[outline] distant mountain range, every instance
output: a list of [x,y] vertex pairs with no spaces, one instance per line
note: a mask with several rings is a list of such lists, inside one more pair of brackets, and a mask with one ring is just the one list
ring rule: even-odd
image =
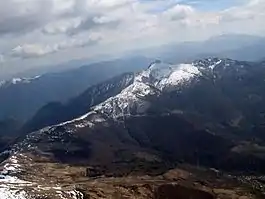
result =
[[14,78],[9,81],[2,81],[0,84],[0,120],[12,117],[22,122],[26,121],[34,115],[38,109],[50,102],[66,102],[72,98],[79,95],[89,87],[104,81],[117,75],[127,72],[135,72],[143,69],[150,61],[150,59],[142,57],[135,57],[128,59],[122,59],[97,63],[87,66],[83,66],[77,69],[70,70],[65,72],[46,74],[32,78]]
[[225,34],[223,35],[216,36],[204,41],[194,41],[184,42],[176,44],[168,44],[156,47],[141,50],[132,52],[133,55],[141,55],[143,54],[150,57],[155,57],[168,62],[175,63],[191,62],[195,59],[202,59],[206,57],[213,57],[228,58],[236,60],[247,61],[258,61],[264,58],[265,42],[265,38],[258,36],[235,34]]

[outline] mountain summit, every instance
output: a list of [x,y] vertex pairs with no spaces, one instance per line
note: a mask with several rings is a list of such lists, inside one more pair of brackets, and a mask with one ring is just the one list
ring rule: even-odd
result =
[[132,84],[125,89],[119,94],[109,99],[95,107],[94,108],[95,111],[114,117],[122,117],[126,114],[140,114],[145,113],[150,105],[149,98],[152,98],[152,96],[159,96],[163,92],[168,90],[177,89],[188,84],[197,77],[202,75],[199,69],[192,64],[185,64],[173,65],[161,62],[162,61],[157,61],[150,65],[148,69],[136,75]]

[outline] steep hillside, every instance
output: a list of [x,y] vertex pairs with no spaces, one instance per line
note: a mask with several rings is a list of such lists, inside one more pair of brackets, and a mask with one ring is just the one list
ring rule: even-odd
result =
[[90,110],[90,108],[102,102],[111,97],[116,95],[133,82],[134,77],[134,73],[126,73],[119,76],[113,78],[104,82],[88,88],[87,90],[77,97],[70,100],[66,103],[53,102],[48,104],[43,107],[36,113],[32,119],[31,119],[22,127],[21,132],[26,133],[38,130],[47,126],[54,125],[66,121],[71,120],[79,116],[84,114]]

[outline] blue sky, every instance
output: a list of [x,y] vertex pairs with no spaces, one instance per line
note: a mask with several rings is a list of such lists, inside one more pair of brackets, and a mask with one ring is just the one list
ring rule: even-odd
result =
[[139,0],[142,2],[149,2],[147,3],[154,2],[162,2],[156,8],[152,9],[152,11],[157,12],[161,12],[177,4],[187,5],[191,6],[196,9],[202,11],[220,11],[231,8],[232,7],[239,6],[244,4],[249,0]]
[[243,4],[247,1],[245,0],[181,0],[177,2],[185,4],[190,5],[200,10],[207,11],[217,11],[226,9],[231,7],[241,5],[239,4]]

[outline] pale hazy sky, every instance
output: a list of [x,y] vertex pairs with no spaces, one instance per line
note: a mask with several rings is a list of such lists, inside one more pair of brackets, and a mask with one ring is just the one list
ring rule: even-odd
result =
[[265,0],[0,0],[0,73],[7,73],[26,69],[43,65],[53,65],[59,63],[81,58],[89,58],[99,54],[117,53],[127,50],[173,42],[177,42],[189,40],[197,40],[206,39],[212,36],[225,33],[235,33],[259,35],[265,35]]

